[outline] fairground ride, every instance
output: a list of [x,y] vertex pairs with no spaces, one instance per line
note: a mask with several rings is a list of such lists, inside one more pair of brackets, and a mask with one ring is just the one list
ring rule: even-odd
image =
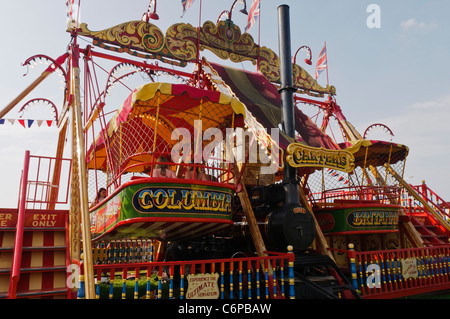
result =
[[[60,134],[54,158],[26,155],[17,210],[2,209],[1,239],[3,264],[0,295],[7,298],[64,297],[94,298],[102,296],[101,281],[109,282],[107,297],[113,298],[115,277],[120,276],[122,299],[127,296],[126,288],[129,278],[134,279],[133,298],[388,298],[448,289],[449,281],[447,203],[427,196],[429,189],[410,186],[402,179],[408,147],[393,142],[366,139],[374,128],[393,134],[385,125],[375,124],[367,129],[363,136],[348,122],[336,101],[334,86],[321,87],[300,65],[291,62],[289,7],[279,6],[279,56],[272,50],[258,45],[231,20],[234,1],[227,18],[216,22],[206,21],[198,29],[184,23],[173,24],[164,33],[153,22],[156,10],[145,15],[146,19],[131,21],[99,31],[91,31],[86,24],[71,20],[68,27],[71,39],[68,51],[56,59],[41,55],[30,58],[27,63],[37,59],[49,61],[50,66],[21,94],[0,112],[1,119],[15,107],[48,76],[59,69],[65,81],[65,96],[60,108],[47,99],[40,99],[55,108]],[[208,49],[219,57],[233,62],[250,61],[257,66],[255,73],[209,61],[199,53]],[[111,97],[119,88],[128,93],[119,107]],[[71,159],[62,159],[66,136],[71,142]],[[67,285],[78,270],[81,274],[77,287]],[[80,36],[93,42],[82,48],[79,43]],[[338,132],[330,131],[332,121],[337,123]],[[70,210],[58,209],[58,205],[67,203]],[[141,277],[147,284],[139,291]],[[112,65],[109,70],[101,64],[105,61]],[[337,132],[343,136],[340,142],[336,139]]]

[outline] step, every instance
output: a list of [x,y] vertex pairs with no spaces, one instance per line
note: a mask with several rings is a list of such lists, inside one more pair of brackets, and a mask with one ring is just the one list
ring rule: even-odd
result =
[[57,266],[39,267],[32,267],[22,268],[20,269],[20,273],[40,272],[44,272],[61,271],[66,271],[66,267],[65,265],[63,266]]
[[[23,247],[22,250],[23,251],[49,250],[65,250],[66,248],[66,246],[44,246],[34,247],[30,246],[32,247]],[[4,251],[5,252],[11,252],[15,249],[12,247],[0,247],[0,252]]]
[[[41,296],[50,296],[67,295],[68,293],[68,289],[66,288],[58,288],[60,289],[44,290],[33,290],[26,292],[17,292],[16,295],[17,298],[38,297]],[[6,299],[8,295],[6,294],[8,293],[0,293],[0,299]]]
[[422,238],[430,238],[445,239],[449,237],[446,235],[421,235]]
[[[66,271],[68,267],[64,266],[51,266],[49,267],[31,267],[21,268],[20,271],[21,275],[23,273],[42,272],[62,271]],[[11,272],[11,268],[0,268],[0,274],[8,274]]]
[[17,298],[24,298],[30,297],[47,296],[64,295],[68,294],[68,289],[66,288],[58,288],[60,289],[44,290],[32,290],[25,292],[17,292]]

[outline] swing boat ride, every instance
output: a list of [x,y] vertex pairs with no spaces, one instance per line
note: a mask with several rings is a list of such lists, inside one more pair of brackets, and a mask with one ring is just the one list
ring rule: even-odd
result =
[[[148,12],[150,19],[131,21],[99,31],[90,30],[87,24],[70,21],[67,31],[72,36],[68,51],[56,59],[41,55],[31,57],[26,64],[40,58],[51,64],[32,85],[0,112],[1,119],[15,107],[48,76],[59,70],[65,81],[65,94],[61,109],[47,99],[39,99],[54,106],[60,134],[54,159],[26,154],[17,209],[0,209],[0,298],[99,298],[100,280],[109,278],[111,285],[109,299],[113,296],[113,281],[118,275],[126,283],[132,273],[136,283],[133,298],[286,298],[323,298],[327,299],[394,298],[450,289],[449,205],[425,185],[413,186],[402,180],[409,147],[394,142],[368,139],[373,129],[383,129],[391,140],[393,133],[384,124],[375,123],[361,135],[346,118],[336,100],[336,87],[328,85],[323,87],[299,65],[291,61],[289,6],[279,6],[279,54],[255,43],[251,35],[243,31],[230,20],[235,1],[226,20],[207,21],[197,28],[185,23],[175,23],[164,32],[153,22],[157,11]],[[208,60],[199,53],[205,49],[230,62],[250,61],[258,68],[255,72],[227,66]],[[108,96],[117,85],[127,87],[128,96],[118,108]],[[337,122],[344,141],[338,142],[330,132],[331,120]],[[73,277],[73,264],[80,274],[78,287],[67,287],[67,278]],[[66,136],[70,136],[72,158],[62,159]],[[130,89],[125,80],[135,75],[145,83]],[[97,202],[94,198],[100,188],[105,188],[107,197]],[[138,288],[138,278],[148,278],[143,295]],[[78,37],[93,41],[83,49],[79,44]],[[116,65],[108,71],[100,66],[103,60]],[[197,284],[196,279],[211,282],[207,287]],[[41,173],[48,161],[47,176],[43,179]],[[96,74],[105,70],[105,81]],[[57,209],[63,203],[70,209]],[[66,189],[65,201],[59,199]],[[309,116],[307,107],[316,111]],[[149,284],[156,277],[156,287]]]

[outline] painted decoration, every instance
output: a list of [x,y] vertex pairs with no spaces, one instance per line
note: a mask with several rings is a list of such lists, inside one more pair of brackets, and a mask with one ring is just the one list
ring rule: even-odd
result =
[[355,207],[343,208],[325,209],[315,212],[316,219],[323,232],[327,234],[351,232],[353,233],[394,231],[398,230],[398,220],[399,216],[398,207],[373,207],[367,206],[359,207]]
[[[93,45],[116,52],[125,52],[138,57],[150,59],[157,59],[173,65],[184,66],[189,62],[197,61],[199,57],[199,50],[208,49],[222,59],[228,59],[234,62],[250,61],[258,66],[258,70],[271,82],[280,83],[280,73],[279,58],[275,52],[268,48],[257,44],[249,33],[242,33],[239,27],[229,20],[216,23],[206,20],[200,28],[196,28],[189,24],[183,23],[178,23],[169,27],[165,34],[156,26],[151,23],[138,20],[126,22],[110,28],[98,31],[89,30],[87,23],[81,23],[78,34],[93,39]],[[336,87],[328,85],[323,87],[307,72],[300,66],[296,64],[293,67],[293,85],[303,93],[318,97],[322,97],[326,94],[336,95]]]
[[111,238],[124,238],[130,236],[145,238],[173,239],[177,236],[187,236],[214,230],[214,227],[222,228],[233,223],[231,218],[232,212],[232,189],[230,188],[207,185],[195,185],[179,183],[155,183],[132,183],[126,185],[103,205],[93,210],[90,215],[91,223],[91,232],[95,238],[107,235]]

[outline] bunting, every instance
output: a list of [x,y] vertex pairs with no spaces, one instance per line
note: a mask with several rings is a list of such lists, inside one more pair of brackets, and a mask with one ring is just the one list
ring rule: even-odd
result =
[[74,0],[68,0],[66,1],[67,11],[67,15],[69,23],[74,24],[74,26],[79,27],[80,17],[79,2],[78,0],[78,4],[74,2],[76,1]]
[[345,181],[343,176],[342,176],[337,172],[334,169],[328,168],[327,171],[328,174],[332,176],[332,177],[337,179],[338,181],[343,182],[345,183],[343,184],[347,184],[349,183],[348,179],[345,179]]
[[22,127],[26,128],[35,127],[43,127],[41,126],[48,127],[53,127],[57,126],[57,121],[55,120],[45,120],[25,119],[0,119],[0,125],[5,125],[8,123],[11,125],[16,125],[14,124],[19,123]]

